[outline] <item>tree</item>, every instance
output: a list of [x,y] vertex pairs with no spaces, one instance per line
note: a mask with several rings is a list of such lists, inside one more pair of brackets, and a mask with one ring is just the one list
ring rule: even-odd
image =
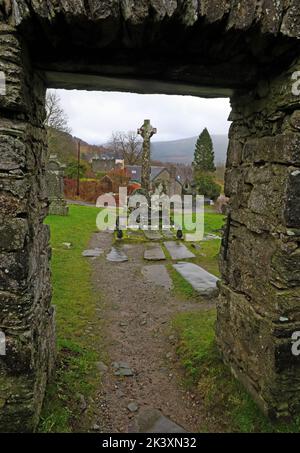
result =
[[212,200],[215,200],[220,196],[222,188],[219,184],[216,183],[212,174],[211,173],[203,172],[197,172],[197,173],[194,180],[196,185],[198,195],[203,195],[203,196]]
[[194,163],[193,161],[194,170],[198,171],[207,172],[214,172],[216,169],[214,163],[214,155],[212,139],[206,127],[200,135],[197,141],[196,146],[194,157]]
[[113,190],[115,193],[119,191],[119,187],[126,187],[129,183],[130,177],[126,170],[124,169],[118,168],[114,168],[116,169],[112,169],[107,175],[112,180],[113,186]]
[[134,131],[130,131],[126,133],[118,131],[113,133],[110,141],[108,147],[114,154],[117,157],[124,159],[126,165],[134,165],[139,164],[141,160],[142,150],[142,142],[139,137]]
[[[68,163],[64,172],[66,177],[70,179],[76,179],[78,175],[78,161],[74,160]],[[84,178],[88,169],[88,167],[86,163],[81,161],[79,167],[79,176],[80,178]]]
[[71,131],[68,125],[68,118],[66,114],[61,106],[61,101],[59,95],[54,91],[47,91],[46,100],[46,115],[45,124],[47,128],[54,129],[61,132],[70,133]]
[[70,134],[71,131],[68,125],[68,119],[60,103],[60,97],[55,91],[48,91],[46,97],[46,110],[45,127],[47,128],[48,142],[48,151],[49,155],[53,154],[58,156],[61,162],[66,162],[73,158],[76,154],[76,147],[73,138]]

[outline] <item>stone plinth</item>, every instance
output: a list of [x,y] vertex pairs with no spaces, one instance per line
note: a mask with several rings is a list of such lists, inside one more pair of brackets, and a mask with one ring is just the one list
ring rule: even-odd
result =
[[57,160],[56,156],[51,156],[47,165],[47,179],[48,195],[50,204],[49,209],[49,215],[67,216],[69,213],[69,209],[66,202],[64,198],[64,166]]

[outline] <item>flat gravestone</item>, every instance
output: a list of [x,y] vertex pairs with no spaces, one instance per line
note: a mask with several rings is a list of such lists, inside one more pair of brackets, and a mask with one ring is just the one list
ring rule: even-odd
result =
[[203,241],[219,240],[221,240],[221,237],[217,235],[213,234],[208,234],[204,236]]
[[139,240],[144,237],[143,232],[139,230],[131,230],[127,231],[127,234],[128,238],[129,238],[133,240]]
[[128,258],[126,254],[121,249],[114,247],[112,247],[111,251],[106,257],[108,261],[113,262],[119,262],[119,263],[128,261]]
[[195,256],[192,252],[188,250],[188,249],[184,244],[178,243],[174,241],[170,241],[164,243],[173,260],[179,260],[183,259],[194,258]]
[[200,295],[210,297],[216,296],[218,293],[217,283],[219,279],[215,276],[209,273],[205,270],[199,266],[195,264],[187,262],[180,262],[172,266],[181,274],[184,279],[188,281],[191,285]]
[[145,230],[144,233],[147,239],[152,241],[157,240],[161,240],[162,238],[162,236],[160,232],[159,231]]
[[164,237],[168,239],[174,239],[175,235],[172,231],[168,230],[164,230],[163,233]]
[[142,268],[142,273],[148,282],[149,282],[157,286],[159,286],[169,290],[172,288],[172,281],[165,266],[163,265],[152,265],[150,266],[146,266]]
[[146,250],[144,255],[144,259],[150,261],[158,261],[165,260],[166,258],[164,253],[162,249],[159,245],[155,245],[150,247]]
[[94,248],[96,249],[85,250],[82,254],[83,257],[89,257],[93,258],[94,257],[98,257],[102,255],[104,253],[102,249],[98,248]]
[[186,433],[183,427],[180,426],[171,420],[166,417],[159,411],[155,409],[146,409],[138,415],[132,425],[129,429],[129,432],[146,433]]

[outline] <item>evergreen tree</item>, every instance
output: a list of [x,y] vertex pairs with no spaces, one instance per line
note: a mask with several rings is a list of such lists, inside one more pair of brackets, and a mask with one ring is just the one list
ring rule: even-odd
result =
[[195,151],[193,164],[195,172],[199,171],[204,172],[214,172],[216,169],[214,163],[214,157],[215,159],[213,148],[213,143],[210,135],[206,127],[198,138]]

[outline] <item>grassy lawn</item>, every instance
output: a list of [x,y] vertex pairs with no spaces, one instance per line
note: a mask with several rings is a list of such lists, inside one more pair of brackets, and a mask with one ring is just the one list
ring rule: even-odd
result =
[[[45,220],[51,229],[51,242],[53,253],[51,265],[53,286],[53,303],[56,307],[56,319],[58,348],[57,369],[53,382],[48,387],[39,428],[40,432],[71,432],[84,426],[80,407],[82,396],[87,400],[94,392],[100,378],[96,370],[95,362],[99,361],[99,345],[101,341],[99,319],[95,326],[96,312],[96,304],[99,298],[93,291],[91,285],[91,268],[89,262],[81,256],[82,252],[87,246],[92,234],[96,229],[96,216],[99,210],[95,208],[76,206],[71,206],[69,217],[50,216]],[[72,247],[68,249],[63,245],[64,241],[72,243]]]

